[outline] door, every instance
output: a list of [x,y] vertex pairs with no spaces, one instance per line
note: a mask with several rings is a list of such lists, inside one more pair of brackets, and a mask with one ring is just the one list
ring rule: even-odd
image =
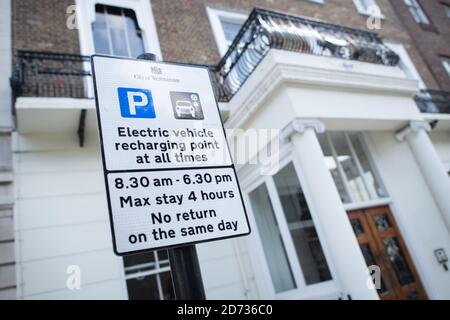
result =
[[399,299],[404,300],[423,299],[427,299],[427,297],[407,249],[401,236],[389,207],[385,206],[348,212],[349,218],[366,262],[368,266],[375,265],[379,267],[381,272],[380,287],[377,289],[381,299],[386,300]]

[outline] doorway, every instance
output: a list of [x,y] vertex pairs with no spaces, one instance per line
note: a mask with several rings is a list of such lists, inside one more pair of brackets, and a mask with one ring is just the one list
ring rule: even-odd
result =
[[417,300],[428,299],[411,258],[402,238],[392,214],[388,206],[380,207],[351,211],[348,214],[352,227],[356,236],[365,260],[368,266],[377,265],[380,269],[380,280],[377,290],[381,300]]

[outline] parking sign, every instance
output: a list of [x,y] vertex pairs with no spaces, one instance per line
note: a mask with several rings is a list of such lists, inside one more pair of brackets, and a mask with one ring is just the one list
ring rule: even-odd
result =
[[228,148],[208,69],[203,67],[93,55],[92,60],[94,76],[97,114],[109,211],[115,252],[120,255],[245,235],[251,233],[235,171]]

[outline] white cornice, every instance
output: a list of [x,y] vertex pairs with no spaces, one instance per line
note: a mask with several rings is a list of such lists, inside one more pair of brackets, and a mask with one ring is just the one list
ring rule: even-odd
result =
[[405,78],[403,72],[397,68],[378,65],[355,61],[350,61],[327,57],[322,57],[272,49],[258,66],[229,103],[230,115],[226,125],[231,128],[241,127],[249,118],[264,102],[268,98],[273,95],[280,85],[288,87],[293,85],[314,88],[329,88],[345,90],[370,92],[374,94],[387,95],[397,95],[411,97],[419,90],[417,81]]

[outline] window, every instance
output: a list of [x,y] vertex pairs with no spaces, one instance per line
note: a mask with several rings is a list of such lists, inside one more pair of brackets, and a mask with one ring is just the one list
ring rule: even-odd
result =
[[263,184],[250,193],[250,200],[255,214],[255,218],[267,262],[274,287],[276,293],[287,291],[296,288],[296,284],[292,272],[287,256],[286,250],[284,246],[280,230],[278,226],[274,211],[272,205],[266,185]]
[[[76,8],[76,14],[80,43],[80,51],[82,55],[91,55],[95,53],[111,54],[131,57],[135,57],[143,52],[151,52],[162,58],[154,19],[151,6],[151,1],[147,0],[75,0]],[[94,92],[93,85],[91,79],[85,78],[85,95],[88,97],[94,97]],[[90,71],[91,66],[89,62],[84,62],[84,69]]]
[[125,272],[125,276],[129,300],[174,300],[174,295],[167,251],[163,250],[161,251],[155,251],[147,253],[137,254],[123,257]]
[[97,53],[121,56],[130,57],[135,57],[144,52],[144,44],[142,36],[142,32],[137,22],[136,16],[134,10],[117,7],[97,4],[95,7],[95,21],[92,26],[92,30],[93,34],[95,51]]
[[375,171],[364,145],[361,134],[355,133],[333,132],[317,135],[325,157],[326,164],[330,171],[340,195],[343,203],[356,203],[379,199],[388,197]]
[[310,211],[293,165],[292,163],[285,167],[273,177],[283,210],[284,214],[297,255],[298,260],[302,270],[305,282],[308,285],[325,281],[331,280],[331,276],[326,259],[311,216]]
[[251,192],[249,198],[266,261],[272,281],[275,293],[280,293],[332,280],[331,273],[304,194],[294,166],[291,162],[272,177],[267,177],[266,181]]
[[449,76],[450,78],[450,58],[446,58],[444,57],[442,61],[443,65]]
[[384,18],[384,16],[382,15],[380,7],[378,5],[375,0],[353,0],[354,3],[359,13],[380,18]]
[[422,24],[430,24],[430,22],[417,0],[404,0],[405,3],[416,22]]
[[214,9],[208,7],[207,10],[208,15],[215,38],[219,51],[222,56],[227,52],[229,46],[237,35],[243,23],[244,23],[248,16],[244,14],[232,11],[229,11]]
[[450,18],[450,5],[443,4],[445,9],[445,13],[448,18]]

